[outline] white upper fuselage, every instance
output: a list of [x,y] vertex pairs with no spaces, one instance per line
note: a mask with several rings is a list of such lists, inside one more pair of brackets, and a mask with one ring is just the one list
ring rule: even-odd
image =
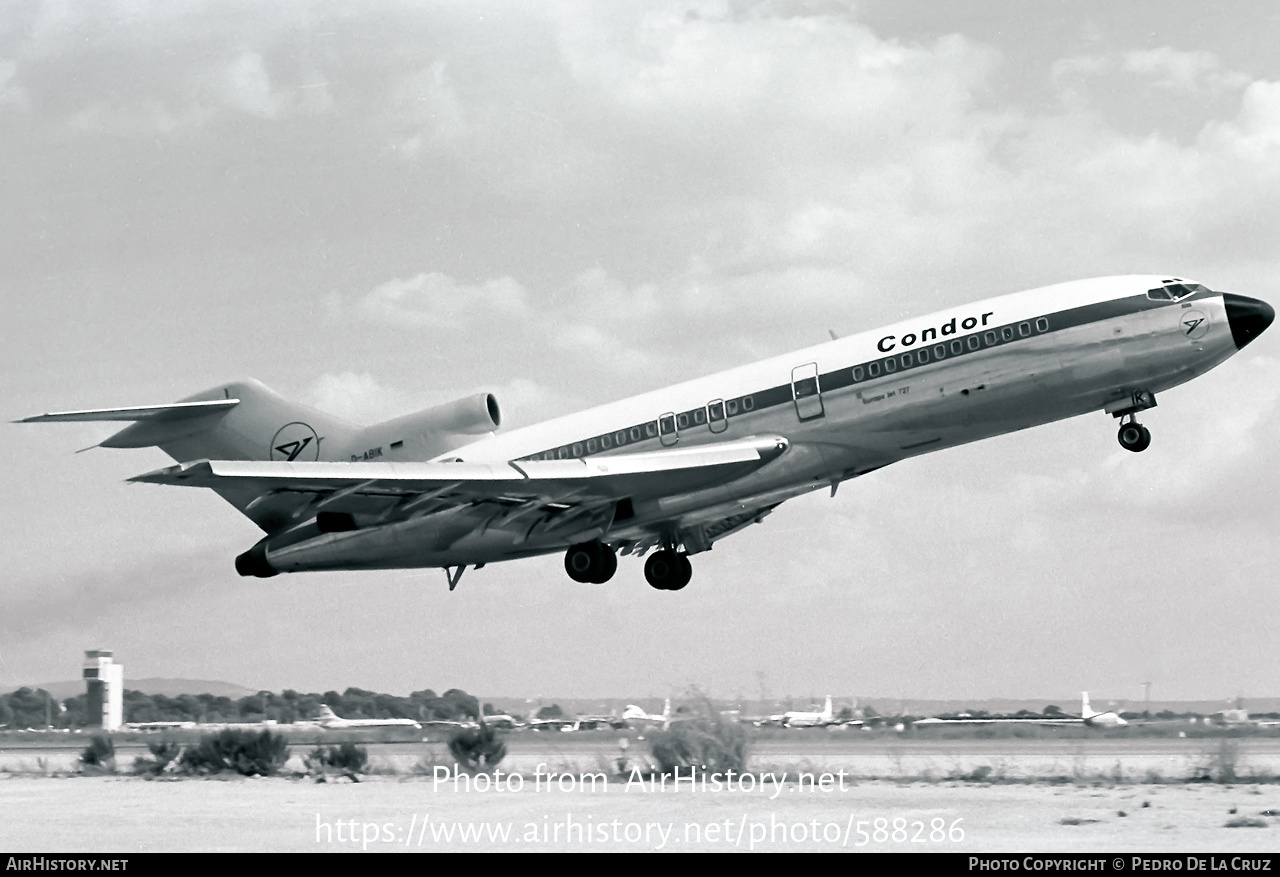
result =
[[[1030,321],[1105,303],[1139,297],[1171,277],[1155,275],[1132,275],[1069,282],[955,307],[799,350],[544,422],[498,434],[441,455],[440,459],[506,461],[567,446],[569,457],[587,455],[573,452],[572,443],[626,428],[669,412],[684,412],[706,406],[710,401],[739,398],[792,381],[793,369],[813,362],[819,375],[912,352],[1007,325]],[[1092,336],[1071,339],[1082,362],[1095,354],[1107,355],[1099,341],[1112,339],[1104,329],[1105,339]],[[705,422],[680,431],[679,443],[715,440]],[[899,368],[901,374],[884,373],[867,381],[867,390],[886,388],[900,382],[908,370]],[[936,370],[948,370],[964,361],[948,362],[946,357],[931,363]],[[1121,327],[1127,314],[1115,319],[1102,318],[1096,322]],[[1223,318],[1216,321],[1230,347],[1230,333]],[[1177,319],[1168,321],[1168,332],[1179,333]],[[784,436],[798,418],[780,424]],[[1162,307],[1181,310],[1177,303],[1163,302]],[[737,437],[739,430],[728,430],[723,438]]]

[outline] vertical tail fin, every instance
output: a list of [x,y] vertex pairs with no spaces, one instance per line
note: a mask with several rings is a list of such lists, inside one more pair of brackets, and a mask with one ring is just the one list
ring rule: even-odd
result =
[[[192,413],[179,417],[164,412],[136,422],[102,442],[102,447],[123,448],[156,446],[180,463],[199,459],[307,461],[343,459],[360,429],[338,418],[284,398],[254,379],[227,383],[194,395],[171,407],[199,404]],[[270,497],[263,501],[253,492],[217,488],[219,495],[269,533],[291,522],[291,515],[304,500],[296,497]],[[218,406],[205,413],[199,406]]]

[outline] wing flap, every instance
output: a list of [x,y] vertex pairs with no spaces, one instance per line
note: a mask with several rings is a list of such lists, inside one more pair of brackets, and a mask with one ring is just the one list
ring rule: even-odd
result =
[[70,411],[49,413],[28,417],[16,422],[23,423],[58,422],[99,422],[144,421],[169,422],[192,418],[229,410],[240,403],[240,399],[220,399],[216,400],[169,403],[159,405]]

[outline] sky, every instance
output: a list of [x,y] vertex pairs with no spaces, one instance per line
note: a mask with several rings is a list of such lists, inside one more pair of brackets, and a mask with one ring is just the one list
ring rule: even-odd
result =
[[[0,410],[4,422],[49,410],[167,402],[231,379],[253,376],[286,395],[366,424],[483,390],[495,393],[512,428],[934,310],[1049,283],[1110,274],[1175,274],[1276,304],[1280,288],[1280,19],[1274,4],[949,2],[599,3],[15,2],[0,6]],[[260,533],[212,493],[122,482],[169,462],[158,449],[75,452],[113,432],[109,424],[0,425],[4,591],[0,623],[0,687],[78,677],[83,649],[114,648],[127,677],[196,677],[276,690],[463,688],[480,696],[664,696],[697,688],[720,697],[1067,697],[1085,688],[1106,699],[1203,699],[1279,695],[1280,333],[1272,331],[1210,374],[1164,394],[1143,419],[1155,439],[1140,456],[1117,446],[1114,421],[1102,412],[918,458],[783,505],[763,523],[694,558],[695,580],[681,593],[654,592],[629,558],[605,587],[570,582],[559,555],[486,567],[449,592],[439,569],[240,578],[231,563]]]

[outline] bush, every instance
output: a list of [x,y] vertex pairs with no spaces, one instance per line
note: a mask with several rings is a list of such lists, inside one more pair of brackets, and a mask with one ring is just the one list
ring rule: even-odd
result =
[[288,758],[287,740],[281,735],[265,730],[258,732],[236,729],[225,729],[217,733],[204,735],[197,744],[183,754],[181,764],[185,769],[198,773],[234,772],[247,776],[259,775],[268,776],[277,772]]
[[166,739],[148,742],[148,748],[151,754],[152,758],[140,757],[134,760],[134,770],[137,774],[158,775],[162,773],[183,754],[183,746],[179,743]]
[[501,762],[506,754],[506,741],[498,736],[492,727],[486,724],[476,729],[464,729],[457,732],[450,738],[449,745],[450,752],[460,767],[470,773],[491,768]]
[[1219,783],[1233,783],[1238,779],[1237,770],[1237,765],[1239,757],[1239,745],[1237,741],[1225,738],[1218,739],[1217,748],[1211,751],[1208,758],[1209,766],[1208,771],[1210,776]]
[[709,709],[709,714],[699,718],[674,723],[668,731],[653,732],[649,737],[651,754],[663,774],[670,774],[678,767],[683,771],[695,766],[709,772],[744,771],[748,757],[746,734],[741,726],[727,721]]
[[99,734],[92,737],[90,743],[81,753],[80,760],[83,766],[111,770],[115,769],[115,750],[113,740],[104,734]]
[[346,741],[339,746],[317,746],[304,760],[308,769],[314,772],[333,770],[352,775],[363,772],[367,765],[368,759],[367,749]]

